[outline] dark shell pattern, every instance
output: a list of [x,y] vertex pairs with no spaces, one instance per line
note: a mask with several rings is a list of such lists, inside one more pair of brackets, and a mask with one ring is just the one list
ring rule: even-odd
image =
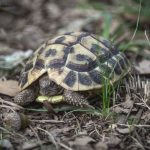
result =
[[93,34],[82,32],[73,32],[71,33],[67,33],[48,41],[39,48],[33,55],[31,59],[27,63],[23,72],[20,77],[20,86],[24,89],[31,84],[46,72],[48,73],[49,78],[66,89],[76,91],[82,91],[96,89],[101,88],[103,84],[104,79],[109,78],[112,83],[120,79],[129,72],[130,68],[130,64],[127,59],[125,55],[121,52],[113,45],[108,41],[101,37],[97,37]]

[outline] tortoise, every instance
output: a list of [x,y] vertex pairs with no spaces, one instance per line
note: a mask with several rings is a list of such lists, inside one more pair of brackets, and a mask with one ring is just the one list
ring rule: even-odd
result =
[[[112,84],[117,81],[121,79],[130,71],[131,67],[129,62],[124,53],[119,51],[111,42],[102,37],[97,36],[93,34],[85,32],[70,32],[47,41],[36,50],[31,57],[27,62],[20,76],[19,83],[22,90],[20,93],[15,96],[14,101],[18,104],[24,106],[35,100],[38,95],[53,96],[62,95],[63,98],[58,102],[64,101],[72,105],[80,107],[91,107],[87,99],[88,95],[94,93],[93,91],[101,89],[104,83],[104,79],[109,79]],[[51,103],[57,103],[58,101],[53,100]]]

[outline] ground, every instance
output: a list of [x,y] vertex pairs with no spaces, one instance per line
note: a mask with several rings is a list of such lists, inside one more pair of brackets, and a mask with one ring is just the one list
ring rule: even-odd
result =
[[[108,0],[73,0],[57,0],[57,2],[53,0],[33,0],[32,2],[29,0],[4,0],[0,0],[0,89],[0,149],[16,149],[20,150],[35,149],[41,149],[92,150],[128,150],[132,149],[137,150],[146,150],[150,149],[150,56],[149,23],[150,12],[148,7],[149,1],[128,0],[123,2]],[[109,86],[107,86],[100,91],[100,96],[91,100],[91,104],[95,106],[96,110],[85,110],[71,107],[65,104],[54,105],[55,114],[49,112],[42,106],[44,104],[34,103],[26,107],[17,106],[14,102],[13,97],[19,89],[18,84],[19,75],[24,66],[27,59],[45,40],[69,31],[85,31],[94,33],[103,36],[111,41],[122,51],[126,54],[132,65],[132,72],[125,78],[120,81],[117,85],[113,85],[112,90],[108,90]],[[6,118],[12,113],[22,118],[22,123],[25,127],[15,126],[17,122],[12,124]],[[105,108],[103,100],[110,101],[110,108]]]

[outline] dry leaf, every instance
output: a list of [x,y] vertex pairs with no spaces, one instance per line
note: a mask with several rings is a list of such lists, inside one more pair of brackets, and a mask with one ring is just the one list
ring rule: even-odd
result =
[[116,113],[123,113],[127,114],[129,111],[129,109],[126,109],[122,107],[118,106],[117,106],[113,108],[113,111]]
[[127,94],[125,99],[127,100],[123,103],[122,104],[123,107],[127,109],[128,109],[132,107],[134,103],[131,99],[131,97]]
[[121,134],[128,134],[132,132],[134,128],[133,126],[131,127],[120,128],[116,128],[117,131]]
[[75,141],[71,141],[69,142],[71,146],[72,145],[82,145],[83,146],[88,144],[89,143],[94,142],[96,141],[92,138],[88,136],[83,136],[81,137],[76,137]]
[[122,140],[118,137],[114,135],[109,136],[111,137],[106,138],[106,141],[105,141],[107,145],[112,146],[110,147],[114,147],[118,145],[119,145],[119,144],[121,141]]
[[0,94],[2,94],[10,96],[14,96],[21,90],[19,86],[18,87],[18,82],[14,80],[6,80],[4,81],[0,80]]
[[99,142],[95,145],[95,149],[98,150],[108,150],[108,147],[106,143],[99,141],[101,142]]
[[136,70],[139,71],[140,74],[150,74],[150,60],[143,60],[138,64],[140,65],[135,66]]
[[92,146],[89,144],[85,145],[73,145],[72,148],[74,148],[69,150],[93,150]]

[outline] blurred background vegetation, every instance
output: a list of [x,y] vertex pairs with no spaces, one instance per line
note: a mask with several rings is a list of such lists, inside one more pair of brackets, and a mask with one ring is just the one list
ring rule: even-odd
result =
[[[66,149],[70,149],[69,145],[74,142],[75,146],[81,143],[82,149],[93,150],[95,145],[95,150],[104,149],[149,149],[150,139],[149,132],[150,117],[149,104],[150,94],[149,90],[150,68],[150,8],[150,0],[63,0],[0,0],[0,86],[0,91],[1,95],[0,100],[1,105],[0,110],[0,150],[3,145],[3,141],[7,142],[6,147],[12,144],[19,149],[24,146],[24,149],[36,149],[40,145],[41,150],[46,140],[46,149],[51,149],[61,143],[60,147]],[[24,66],[26,61],[41,44],[47,40],[61,34],[72,31],[79,31],[90,32],[106,38],[113,42],[119,50],[124,52],[140,76],[129,79],[129,83],[125,82],[125,89],[121,84],[121,91],[118,87],[116,91],[111,89],[108,81],[102,90],[102,101],[105,101],[102,113],[105,115],[101,115],[95,111],[95,116],[88,114],[73,113],[72,108],[68,107],[69,113],[64,113],[54,116],[46,112],[46,110],[33,104],[30,108],[25,109],[25,113],[33,120],[35,120],[34,124],[22,132],[8,132],[3,126],[3,116],[9,111],[21,109],[15,105],[11,94],[11,91],[14,95],[13,89],[19,91],[13,87],[18,87],[18,82],[20,72]],[[110,117],[106,111],[112,99],[114,105],[110,109]],[[57,111],[66,111],[67,107],[62,107],[56,106]],[[96,101],[97,106],[101,106],[101,101]],[[51,118],[56,122],[49,122]],[[149,80],[142,81],[143,77]],[[75,149],[81,149],[79,146]],[[65,122],[58,122],[60,120]],[[138,87],[142,85],[144,87]],[[79,109],[83,112],[84,110]],[[82,135],[87,135],[82,137]]]
[[[138,64],[142,59],[150,60],[150,55],[149,46],[150,44],[149,39],[150,31],[149,33],[150,21],[150,10],[149,8],[150,4],[150,0],[127,0],[125,1],[115,0],[58,0],[18,0],[0,0],[0,66],[1,70],[11,70],[15,68],[15,73],[20,71],[17,66],[21,64],[21,68],[23,60],[27,58],[31,54],[30,52],[24,55],[27,57],[21,57],[16,54],[10,57],[6,56],[19,51],[24,52],[29,50],[34,51],[46,40],[55,36],[66,32],[75,31],[83,31],[90,32],[103,36],[108,39],[112,41],[119,49],[124,51],[133,64]],[[0,74],[2,76],[5,71],[1,71]]]

